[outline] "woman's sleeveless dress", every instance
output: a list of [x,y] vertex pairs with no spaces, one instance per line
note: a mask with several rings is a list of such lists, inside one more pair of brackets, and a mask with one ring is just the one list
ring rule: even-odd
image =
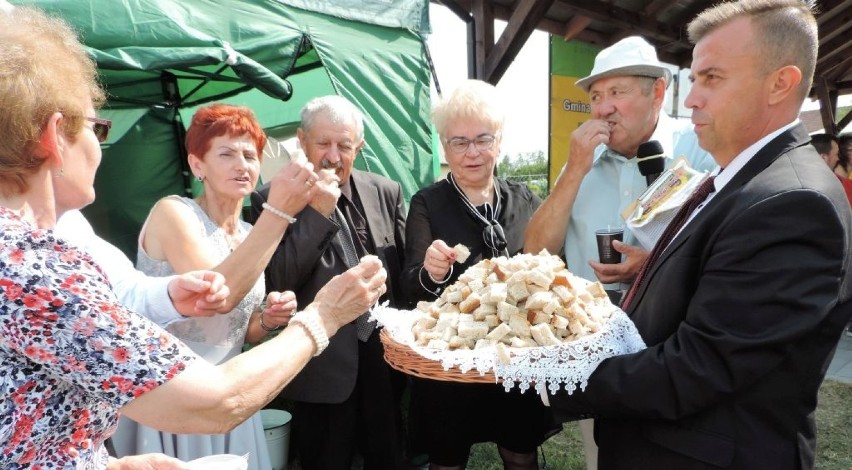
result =
[[[249,455],[249,470],[267,470],[271,469],[261,417],[259,412],[227,434],[212,435],[190,434],[176,434],[161,432],[139,424],[125,417],[121,418],[117,431],[112,438],[118,457],[154,452],[162,453],[187,461],[209,455],[220,454]],[[223,315],[219,314],[211,317],[184,318],[171,323],[164,328],[179,338],[197,354],[213,364],[219,364],[239,354],[243,346],[251,314],[263,301],[265,293],[264,279],[262,273],[254,286],[233,311]],[[172,196],[191,207],[204,226],[204,238],[218,261],[224,260],[232,251],[222,229],[213,222],[193,199]],[[164,276],[175,274],[168,262],[151,259],[142,248],[141,239],[145,229],[143,225],[137,257],[137,269],[151,276]],[[252,226],[241,221],[240,235],[243,239]]]

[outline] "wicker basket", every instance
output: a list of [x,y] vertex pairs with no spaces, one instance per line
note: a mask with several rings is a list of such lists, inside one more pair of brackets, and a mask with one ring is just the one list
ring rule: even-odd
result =
[[455,366],[446,371],[440,362],[423,357],[414,351],[408,346],[398,342],[383,328],[380,333],[380,339],[384,346],[384,357],[390,366],[404,373],[418,377],[435,380],[469,383],[497,383],[495,375],[490,371],[482,375],[475,369],[467,372],[463,372]]

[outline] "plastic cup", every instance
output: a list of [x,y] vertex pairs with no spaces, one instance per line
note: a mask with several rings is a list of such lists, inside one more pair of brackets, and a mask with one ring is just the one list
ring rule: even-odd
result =
[[190,470],[247,470],[248,466],[247,457],[230,454],[218,454],[200,458],[189,462]]
[[615,250],[612,245],[613,240],[623,241],[623,228],[607,228],[605,229],[600,229],[595,231],[600,262],[606,264],[616,264],[621,262],[621,253]]

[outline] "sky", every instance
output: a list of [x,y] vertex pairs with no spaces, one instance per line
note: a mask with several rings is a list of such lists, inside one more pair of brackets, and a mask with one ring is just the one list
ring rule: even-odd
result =
[[[547,33],[535,30],[497,85],[508,113],[503,134],[503,154],[514,156],[519,153],[542,151],[547,153],[549,133],[548,107],[549,99],[549,39]],[[427,41],[442,92],[448,92],[468,77],[467,64],[467,37],[466,24],[444,6],[430,3],[430,17],[432,32]],[[495,25],[495,42],[507,23],[498,20]],[[433,85],[433,98],[436,93]]]

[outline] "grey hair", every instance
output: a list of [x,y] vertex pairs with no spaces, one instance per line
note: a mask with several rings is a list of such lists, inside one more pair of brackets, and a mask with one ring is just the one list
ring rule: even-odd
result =
[[314,123],[315,118],[319,115],[323,115],[327,117],[335,124],[342,124],[351,123],[355,125],[356,135],[358,139],[363,139],[364,135],[364,116],[360,109],[344,97],[336,95],[329,95],[314,98],[307,103],[302,109],[300,114],[301,126],[307,133]]

